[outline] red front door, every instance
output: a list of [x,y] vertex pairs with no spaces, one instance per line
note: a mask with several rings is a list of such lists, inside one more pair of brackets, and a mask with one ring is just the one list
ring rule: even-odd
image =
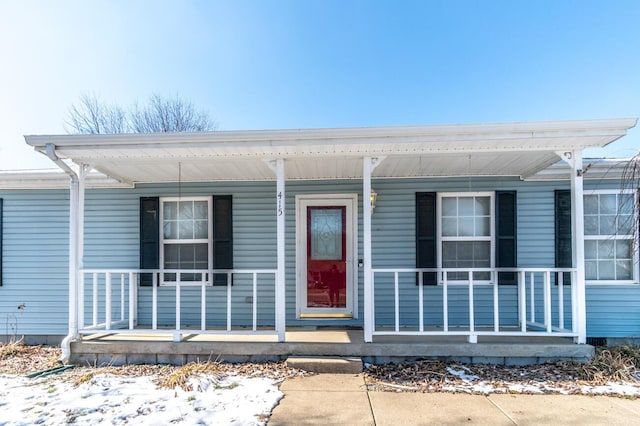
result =
[[307,282],[306,301],[306,308],[347,308],[347,297],[346,262],[347,258],[346,229],[346,206],[337,206],[307,206],[306,212],[307,236],[306,259]]

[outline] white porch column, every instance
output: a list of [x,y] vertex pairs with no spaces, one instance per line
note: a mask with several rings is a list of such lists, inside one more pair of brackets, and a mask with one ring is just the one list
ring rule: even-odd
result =
[[286,296],[285,273],[285,209],[285,176],[284,159],[278,159],[275,161],[276,181],[277,179],[276,188],[277,236],[277,270],[275,295],[276,327],[279,342],[284,342],[286,334],[286,305],[285,300]]
[[368,343],[372,342],[374,322],[373,313],[373,290],[372,263],[371,258],[372,254],[371,241],[371,185],[372,159],[369,157],[365,157],[363,163],[363,243],[364,277],[364,341]]
[[85,200],[85,178],[91,169],[91,167],[83,164],[79,166],[78,179],[78,189],[76,231],[76,268],[75,272],[76,276],[77,307],[78,329],[84,328],[84,276],[79,272],[84,266],[83,262],[84,254],[84,222]]
[[72,177],[70,181],[69,227],[69,269],[68,273],[69,279],[69,326],[68,335],[75,339],[78,334],[78,240],[78,232],[79,200],[80,186],[79,179]]
[[571,303],[575,303],[575,322],[574,327],[579,336],[575,339],[576,343],[582,344],[586,344],[586,298],[585,275],[584,246],[584,217],[583,194],[583,169],[582,152],[578,149],[577,151],[565,152],[560,155],[571,167],[571,201],[572,247],[572,257],[573,265],[576,269],[575,298]]
[[372,190],[371,183],[371,176],[373,171],[384,158],[377,158],[365,157],[363,160],[363,249],[364,273],[364,341],[368,343],[372,342],[374,325],[374,305],[373,286],[372,263],[372,243],[371,220],[372,215],[371,202],[371,194]]

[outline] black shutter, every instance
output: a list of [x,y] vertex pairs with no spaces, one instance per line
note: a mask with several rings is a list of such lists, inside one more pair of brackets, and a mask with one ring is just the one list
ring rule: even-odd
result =
[[[496,267],[517,267],[517,195],[515,191],[496,191],[495,196],[496,224]],[[498,284],[503,285],[513,285],[517,284],[517,273],[513,272],[500,272],[498,275]]]
[[3,282],[2,272],[3,246],[2,242],[3,240],[3,200],[4,199],[0,198],[0,286],[2,286]]
[[[416,268],[433,268],[437,267],[437,259],[436,214],[436,202],[437,198],[435,192],[418,192],[416,195]],[[437,273],[434,272],[424,273],[423,280],[424,285],[437,285]]]
[[[568,190],[555,190],[555,267],[573,267],[572,254],[571,202],[571,192]],[[563,284],[570,284],[570,273],[564,273]]]
[[[159,197],[140,197],[140,269],[159,269],[159,252],[160,248],[159,239],[159,232],[160,228],[159,219]],[[154,281],[151,273],[140,274],[140,286],[151,286]]]
[[[232,195],[218,195],[213,196],[212,239],[213,269],[233,269],[233,237],[232,214]],[[215,274],[213,278],[213,285],[227,285],[227,274]]]

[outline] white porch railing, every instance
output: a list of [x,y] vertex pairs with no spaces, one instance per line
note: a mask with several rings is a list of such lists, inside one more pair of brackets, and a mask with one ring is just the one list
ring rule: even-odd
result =
[[[238,270],[168,270],[85,269],[80,271],[78,322],[79,334],[87,335],[112,331],[119,333],[142,334],[161,334],[172,333],[175,341],[179,341],[182,335],[191,334],[270,334],[277,335],[275,300],[268,310],[273,312],[273,319],[266,322],[272,325],[264,327],[259,324],[258,305],[268,303],[258,298],[258,290],[265,290],[274,295],[275,291],[277,269]],[[188,303],[192,303],[199,298],[200,324],[183,327],[182,293],[187,288],[200,288],[199,295],[189,294]],[[208,292],[216,292],[214,298],[224,297],[225,325],[210,325],[207,315],[212,313],[207,304]],[[159,327],[159,292],[172,293],[167,299],[173,299],[174,312],[162,312],[164,323],[173,314],[173,325]],[[150,292],[150,302],[151,316],[149,324],[139,324],[139,295],[140,291]],[[250,323],[245,320],[235,321],[242,324],[233,328],[233,308],[239,304],[251,303]],[[139,274],[151,274],[152,282],[149,286],[139,287]],[[226,285],[213,285],[213,274],[226,275]],[[263,276],[274,277],[269,282],[273,288],[264,288],[268,285],[259,281]],[[250,279],[250,296],[247,296],[247,280],[233,279],[248,275]],[[245,294],[245,302],[233,301],[234,294]],[[170,273],[176,279],[169,282],[161,278]],[[182,278],[186,275],[192,276],[189,281]],[[196,282],[192,277],[201,277]]]
[[[372,272],[373,292],[372,322],[373,326],[372,335],[467,335],[470,342],[475,343],[478,335],[577,337],[576,286],[576,271],[571,268],[415,268],[373,268]],[[515,285],[498,285],[498,273],[513,273],[517,282]],[[425,273],[437,276],[436,285],[425,285]],[[492,318],[486,323],[477,323],[477,316],[487,317],[487,313]],[[440,306],[440,312],[428,312],[426,306]],[[491,279],[474,280],[474,274],[483,274]],[[569,285],[563,278],[568,273],[571,277]],[[457,274],[456,281],[449,280],[450,274]],[[567,328],[566,314],[569,313],[570,326]],[[568,301],[564,292],[568,288]],[[384,293],[384,302],[379,296]],[[393,300],[392,308],[387,304]],[[482,299],[477,296],[481,291]],[[428,313],[429,321],[425,319]]]

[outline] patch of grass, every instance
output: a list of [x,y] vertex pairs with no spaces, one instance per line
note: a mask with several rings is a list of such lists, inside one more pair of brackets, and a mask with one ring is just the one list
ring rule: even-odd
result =
[[638,373],[638,368],[640,365],[640,348],[628,345],[609,348],[597,348],[596,355],[590,364],[583,366],[583,375],[585,379],[596,382],[603,383],[610,381],[636,381],[634,375]]
[[25,352],[29,349],[24,344],[22,338],[14,342],[13,340],[6,344],[0,342],[0,359],[5,359]]
[[94,373],[90,371],[87,371],[73,378],[73,387],[77,387],[89,381],[94,377]]
[[189,363],[173,370],[167,374],[160,377],[156,382],[159,387],[171,389],[179,387],[187,391],[193,391],[193,386],[189,382],[190,378],[205,374],[216,375],[220,375],[220,368],[218,363],[212,362],[208,362],[204,363]]

